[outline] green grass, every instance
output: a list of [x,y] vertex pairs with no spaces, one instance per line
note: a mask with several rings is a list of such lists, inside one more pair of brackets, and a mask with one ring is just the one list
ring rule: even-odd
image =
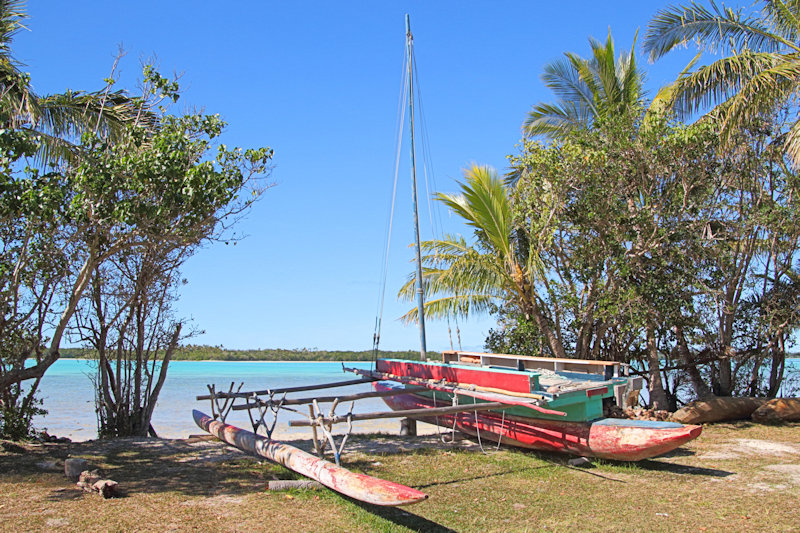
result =
[[[441,446],[400,453],[370,451],[345,454],[345,467],[414,487],[429,494],[428,501],[405,508],[382,508],[359,503],[326,489],[270,493],[264,489],[269,480],[297,477],[282,467],[241,455],[226,456],[229,449],[212,442],[201,448],[176,440],[155,447],[139,441],[30,446],[25,454],[0,451],[0,531],[100,529],[106,531],[185,531],[196,530],[233,531],[488,531],[797,531],[800,494],[800,425],[765,426],[744,422],[707,426],[700,438],[665,457],[634,463],[595,460],[587,469],[568,466],[569,456],[534,453],[506,448],[484,454],[474,447],[466,450]],[[67,454],[85,458],[125,488],[128,497],[104,501],[99,495],[80,492],[60,472],[43,470],[42,463],[55,460],[61,466]],[[363,443],[369,437],[353,436],[354,444]]]

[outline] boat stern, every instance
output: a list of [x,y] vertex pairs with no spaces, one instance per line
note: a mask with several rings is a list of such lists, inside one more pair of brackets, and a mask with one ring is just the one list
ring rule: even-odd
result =
[[702,431],[702,427],[695,425],[687,425],[671,422],[665,422],[606,418],[591,424],[589,440],[592,452],[595,457],[623,461],[637,461],[665,454],[698,437]]

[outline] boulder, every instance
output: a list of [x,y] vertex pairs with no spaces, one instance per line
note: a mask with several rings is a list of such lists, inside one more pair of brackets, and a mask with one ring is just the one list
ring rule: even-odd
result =
[[64,467],[66,476],[74,481],[78,479],[83,471],[88,470],[88,463],[85,459],[75,458],[69,458],[65,460]]
[[767,401],[752,413],[751,417],[754,421],[762,423],[776,423],[792,421],[800,421],[800,398],[778,398]]
[[750,418],[752,413],[766,402],[767,398],[741,397],[717,397],[693,402],[672,414],[671,420],[677,422],[685,424],[697,424],[745,419]]

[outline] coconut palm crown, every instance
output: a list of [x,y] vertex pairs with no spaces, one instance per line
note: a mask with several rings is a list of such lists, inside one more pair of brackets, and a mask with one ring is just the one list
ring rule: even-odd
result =
[[[435,319],[451,316],[465,316],[487,312],[495,302],[510,300],[522,303],[530,298],[528,270],[518,251],[514,236],[511,205],[503,183],[494,170],[485,166],[473,166],[465,171],[460,194],[437,193],[436,199],[460,216],[467,224],[475,228],[476,242],[471,244],[460,236],[447,235],[440,239],[426,241],[421,244],[423,255],[423,289],[426,295],[425,314]],[[400,297],[409,301],[415,297],[416,277],[413,273],[400,292]],[[417,320],[417,311],[415,307],[402,318],[407,321]]]
[[[773,113],[779,106],[794,104],[800,90],[800,1],[762,0],[760,10],[749,12],[730,8],[712,1],[707,7],[694,2],[687,5],[669,7],[658,11],[648,26],[644,47],[651,60],[656,60],[676,48],[693,42],[702,50],[720,54],[725,56],[695,70],[681,75],[675,83],[675,110],[684,118],[715,105],[707,117],[717,122],[723,141],[731,140],[731,134],[758,117]],[[786,151],[795,163],[800,163],[800,121],[794,121],[790,127],[785,140]]]
[[645,78],[644,72],[637,67],[634,52],[636,37],[629,52],[623,52],[616,58],[613,38],[609,34],[604,44],[590,37],[592,53],[588,60],[567,51],[564,58],[545,65],[542,77],[545,84],[558,98],[557,103],[541,103],[534,105],[523,125],[524,134],[530,137],[540,135],[552,140],[563,140],[572,130],[589,128],[599,118],[626,112],[641,104],[644,94],[643,86]]
[[60,161],[74,161],[78,154],[74,142],[83,132],[93,131],[103,138],[113,141],[127,123],[139,119],[141,123],[152,125],[153,115],[141,107],[141,102],[129,98],[120,91],[105,90],[96,92],[69,91],[58,94],[39,96],[34,92],[29,75],[21,70],[22,64],[13,57],[12,50],[13,39],[24,27],[23,22],[27,17],[25,10],[25,2],[17,0],[0,0],[0,128],[27,132],[38,139],[40,147],[36,156],[38,162],[44,164],[54,164]]

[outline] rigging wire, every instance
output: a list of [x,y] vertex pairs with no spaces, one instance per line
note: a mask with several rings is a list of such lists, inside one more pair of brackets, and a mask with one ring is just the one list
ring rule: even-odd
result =
[[[441,239],[444,234],[441,210],[433,207],[434,192],[438,190],[430,149],[430,142],[421,89],[421,85],[417,68],[416,57],[412,55],[414,74],[417,80],[416,89],[423,158],[423,173],[426,190],[426,198],[431,230],[434,239]],[[452,317],[455,324],[459,350],[462,350],[460,331],[458,320],[458,312],[453,312]],[[449,312],[446,316],[451,350],[454,350],[450,318]],[[458,300],[457,292],[453,297]]]
[[384,238],[386,244],[380,274],[380,293],[373,336],[373,364],[377,356],[379,349],[381,328],[388,274],[389,257],[396,199],[402,141],[402,134],[405,123],[405,102],[408,95],[407,84],[407,66],[404,62],[401,78],[401,88],[397,111],[395,139],[396,148],[395,153],[394,176],[389,218]]

